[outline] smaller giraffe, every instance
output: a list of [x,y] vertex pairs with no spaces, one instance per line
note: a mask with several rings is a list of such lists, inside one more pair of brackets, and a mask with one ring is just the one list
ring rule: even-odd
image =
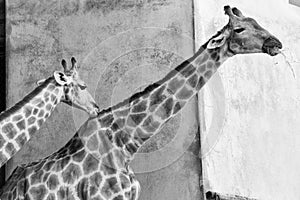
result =
[[98,113],[97,118],[91,118],[85,123],[81,127],[75,135],[63,148],[46,158],[31,164],[19,166],[13,173],[0,193],[0,199],[7,200],[25,199],[30,200],[61,200],[65,199],[76,200],[138,200],[140,192],[140,185],[130,167],[130,162],[141,146],[154,135],[159,133],[162,126],[179,112],[205,84],[222,63],[236,54],[253,53],[267,53],[272,56],[276,55],[282,47],[281,42],[258,24],[254,19],[243,16],[240,10],[225,5],[224,9],[229,18],[229,23],[220,31],[210,39],[190,58],[182,63],[160,80],[148,86],[141,92],[136,93],[127,99]]
[[85,111],[90,115],[97,115],[98,107],[90,93],[87,91],[87,87],[83,81],[80,78],[77,71],[77,64],[75,59],[73,56],[71,60],[72,65],[70,69],[67,68],[67,63],[63,58],[62,65],[65,72],[55,71],[53,76],[37,82],[39,86],[36,88],[22,100],[9,109],[0,114],[0,167],[12,157],[30,138],[42,125],[50,115],[59,102],[63,102],[69,105],[76,107]]

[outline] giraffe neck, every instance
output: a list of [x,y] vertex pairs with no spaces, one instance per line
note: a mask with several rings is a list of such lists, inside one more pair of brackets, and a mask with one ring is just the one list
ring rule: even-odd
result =
[[0,114],[0,167],[8,160],[18,151],[19,151],[26,142],[30,139],[31,135],[37,131],[42,125],[49,116],[56,106],[61,99],[63,92],[63,87],[57,85],[53,77],[49,77],[43,84],[39,86],[29,94],[25,98],[9,109],[5,111]]
[[229,56],[224,54],[224,48],[208,50],[204,44],[197,53],[189,59],[185,61],[169,73],[161,80],[149,86],[143,91],[135,94],[128,99],[118,104],[100,112],[98,118],[88,121],[79,131],[79,135],[84,142],[86,150],[111,167],[121,169],[126,169],[129,163],[133,158],[138,149],[149,139],[154,135],[158,133],[163,124],[178,113],[184,106],[203,86],[217,70],[218,68]]

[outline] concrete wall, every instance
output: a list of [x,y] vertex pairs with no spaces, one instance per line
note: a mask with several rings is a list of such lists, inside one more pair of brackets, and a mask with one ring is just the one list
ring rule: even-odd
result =
[[[300,119],[300,78],[300,39],[299,35],[300,29],[300,9],[295,6],[289,5],[287,0],[250,1],[200,0],[198,9],[201,17],[200,23],[201,29],[197,34],[207,38],[220,28],[229,20],[223,13],[222,6],[226,4],[236,6],[242,10],[245,16],[251,16],[282,41],[287,59],[286,61],[282,55],[272,58],[266,55],[249,55],[237,56],[227,61],[206,88],[204,95],[204,111],[202,116],[205,120],[203,128],[202,143],[203,159],[205,175],[205,188],[223,194],[233,194],[267,200],[300,199],[300,162],[299,158],[300,150]],[[287,60],[295,70],[296,78],[294,78],[288,66]]]
[[[13,105],[35,87],[35,81],[50,76],[53,71],[61,68],[60,63],[62,58],[69,59],[74,55],[81,65],[81,76],[86,82],[101,108],[105,108],[119,101],[162,77],[172,68],[193,54],[194,48],[193,6],[191,1],[164,0],[136,1],[132,0],[120,1],[114,0],[100,1],[92,0],[80,1],[76,0],[58,1],[52,0],[48,1],[30,0],[25,2],[20,0],[13,0],[8,2],[7,8],[8,68],[8,94],[7,101],[9,105]],[[200,178],[201,168],[198,156],[199,144],[196,98],[181,113],[167,124],[160,133],[145,145],[132,164],[142,185],[142,192],[141,199],[179,199],[199,199],[200,193]],[[8,164],[7,175],[11,172],[16,165],[36,160],[50,154],[60,148],[72,137],[76,130],[87,117],[83,112],[71,109],[65,105],[59,105],[43,127],[32,139]]]

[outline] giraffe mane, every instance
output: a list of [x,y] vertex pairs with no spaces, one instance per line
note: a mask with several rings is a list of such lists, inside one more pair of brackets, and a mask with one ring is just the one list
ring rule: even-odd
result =
[[0,112],[0,122],[9,116],[15,113],[16,112],[26,104],[30,101],[39,93],[44,89],[45,89],[50,82],[54,81],[54,77],[52,76],[50,77],[44,81],[41,85],[36,88],[31,92],[27,95],[20,101],[10,108],[5,111],[4,110],[1,114]]
[[141,97],[149,93],[160,86],[162,84],[167,80],[168,80],[173,77],[178,73],[182,71],[185,67],[191,64],[194,59],[195,58],[205,50],[208,43],[209,42],[206,43],[200,47],[199,51],[196,52],[192,57],[187,60],[184,61],[173,70],[172,70],[163,78],[149,85],[143,90],[134,94],[128,98],[110,107],[102,109],[98,114],[98,117],[117,109],[127,104],[129,104]]

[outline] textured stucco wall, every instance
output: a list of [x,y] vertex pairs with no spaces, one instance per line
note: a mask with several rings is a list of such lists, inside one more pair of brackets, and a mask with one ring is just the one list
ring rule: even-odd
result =
[[[300,73],[299,69],[300,65],[300,9],[294,6],[289,5],[287,0],[267,1],[254,0],[250,1],[200,0],[198,10],[202,17],[199,24],[202,28],[197,34],[208,37],[224,25],[228,19],[223,13],[222,6],[228,4],[239,7],[246,16],[251,16],[282,41],[287,59],[295,70],[296,78],[295,80],[282,54],[272,58],[266,55],[249,55],[237,56],[227,61],[206,88],[204,95],[204,113],[206,128],[204,128],[202,138],[205,178],[204,182],[207,189],[225,194],[234,194],[267,200],[300,199],[300,162],[299,158],[300,152],[300,120]],[[223,101],[216,101],[219,97]]]
[[[12,105],[35,87],[35,81],[48,76],[55,70],[60,69],[60,62],[62,58],[69,59],[75,55],[81,66],[81,76],[86,82],[100,107],[104,108],[119,101],[162,77],[172,68],[193,54],[194,49],[193,32],[193,11],[192,1],[162,0],[138,1],[129,0],[125,1],[110,0],[104,1],[89,0],[85,1],[68,0],[64,1],[14,0],[7,3],[8,69],[8,104]],[[137,173],[142,186],[142,192],[141,199],[179,199],[199,199],[200,193],[199,183],[201,170],[198,156],[199,148],[199,140],[193,140],[198,137],[196,114],[197,104],[194,99],[176,118],[171,120],[163,129],[160,134],[151,139],[137,156],[132,165]],[[32,161],[50,154],[64,145],[73,135],[81,123],[86,119],[87,115],[80,111],[74,110],[65,105],[59,105],[52,115],[21,152],[16,155],[8,164],[8,175],[17,164]]]

